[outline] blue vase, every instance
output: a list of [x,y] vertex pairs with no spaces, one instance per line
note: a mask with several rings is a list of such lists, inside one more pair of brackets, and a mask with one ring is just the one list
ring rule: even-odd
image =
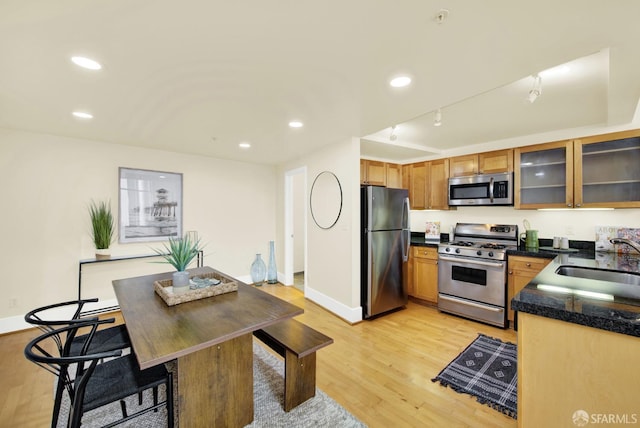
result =
[[277,271],[275,259],[274,241],[269,241],[270,251],[269,255],[269,259],[267,271],[267,283],[272,284],[277,283]]
[[261,257],[261,254],[256,254],[256,257],[254,261],[251,266],[250,273],[252,281],[255,286],[261,286],[265,280],[266,272],[266,266],[264,262]]

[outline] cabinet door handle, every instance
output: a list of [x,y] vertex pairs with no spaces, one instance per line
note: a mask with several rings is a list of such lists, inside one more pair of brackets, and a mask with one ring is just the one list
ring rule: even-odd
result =
[[513,271],[509,271],[508,273],[509,275],[513,275]]
[[531,263],[526,263],[527,268],[528,267],[531,267]]

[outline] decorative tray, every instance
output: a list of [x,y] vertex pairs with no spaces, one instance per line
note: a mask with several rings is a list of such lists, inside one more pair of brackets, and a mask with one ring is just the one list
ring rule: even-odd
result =
[[[179,294],[174,294],[171,279],[155,281],[154,286],[155,291],[165,302],[169,306],[173,306],[178,304],[222,294],[237,291],[238,287],[238,283],[217,273],[203,273],[205,274],[190,275],[191,288],[186,292]],[[215,285],[204,285],[208,283],[218,283]]]

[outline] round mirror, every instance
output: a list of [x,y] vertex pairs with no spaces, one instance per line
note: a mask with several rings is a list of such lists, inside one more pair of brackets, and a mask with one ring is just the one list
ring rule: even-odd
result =
[[328,171],[322,171],[315,179],[312,185],[310,197],[310,208],[313,219],[317,226],[323,229],[331,229],[337,222],[341,213],[342,203],[342,192],[340,183],[336,175]]

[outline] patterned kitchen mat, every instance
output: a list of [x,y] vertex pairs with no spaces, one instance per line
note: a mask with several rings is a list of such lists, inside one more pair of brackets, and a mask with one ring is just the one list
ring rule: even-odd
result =
[[439,381],[444,387],[448,386],[457,392],[469,394],[476,397],[478,402],[488,405],[517,420],[517,345],[484,335],[480,333],[477,338],[459,355],[440,372],[432,381]]

